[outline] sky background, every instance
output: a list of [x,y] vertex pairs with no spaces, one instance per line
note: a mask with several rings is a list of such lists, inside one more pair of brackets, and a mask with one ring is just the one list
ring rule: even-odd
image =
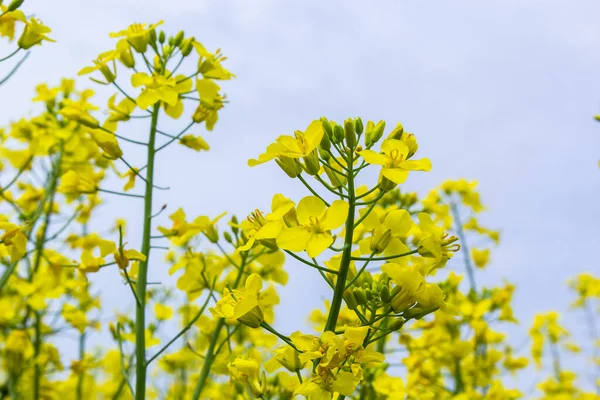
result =
[[[114,41],[107,36],[134,22],[155,22],[164,18],[167,33],[183,29],[213,50],[219,47],[229,58],[226,65],[238,78],[223,85],[230,101],[213,133],[200,127],[190,132],[204,136],[212,151],[200,154],[178,146],[168,149],[158,160],[157,184],[171,186],[169,193],[159,192],[156,204],[167,203],[169,213],[181,206],[190,216],[219,214],[222,210],[242,216],[256,208],[268,211],[273,193],[282,193],[296,200],[306,194],[298,181],[290,179],[273,163],[249,169],[246,159],[256,157],[278,135],[305,128],[310,121],[324,115],[339,122],[348,117],[387,121],[389,128],[399,121],[419,139],[419,154],[433,161],[431,173],[413,173],[403,188],[423,194],[446,179],[466,178],[479,181],[482,198],[489,210],[483,219],[490,226],[502,230],[502,242],[494,252],[491,267],[477,279],[483,284],[506,278],[516,284],[515,311],[524,326],[511,332],[511,341],[523,341],[535,311],[556,309],[564,312],[572,299],[565,282],[580,272],[598,272],[600,169],[600,125],[592,119],[600,110],[600,26],[597,21],[600,5],[597,1],[536,1],[516,0],[437,2],[380,1],[375,3],[352,1],[201,1],[111,0],[105,1],[27,0],[25,10],[34,13],[53,29],[52,36],[58,42],[37,48],[15,77],[2,87],[1,125],[36,110],[30,101],[36,83],[57,84],[61,77],[72,77],[101,52],[112,48]],[[305,326],[306,316],[330,294],[316,273],[289,262],[290,284],[282,292],[277,325],[287,332]],[[110,288],[106,308],[132,309],[133,303],[127,288],[121,285],[117,272],[102,272],[93,277],[99,288]],[[98,226],[119,216],[142,222],[137,200],[112,199],[102,210]],[[150,273],[150,279],[171,282],[158,261]],[[566,321],[573,331],[583,330],[583,320],[571,312]],[[138,244],[142,229],[131,223],[128,241]],[[128,136],[144,138],[148,128],[138,125]],[[132,147],[123,146],[132,161],[142,160]],[[97,101],[104,101],[113,91],[100,90]],[[97,86],[82,77],[80,86]],[[179,125],[166,125],[175,134]]]

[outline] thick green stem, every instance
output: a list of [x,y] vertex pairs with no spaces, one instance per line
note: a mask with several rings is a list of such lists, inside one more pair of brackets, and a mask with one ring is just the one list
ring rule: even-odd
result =
[[160,103],[156,103],[153,108],[148,144],[147,159],[146,185],[144,199],[144,209],[143,232],[141,251],[147,259],[140,263],[136,288],[138,301],[136,304],[136,322],[135,326],[136,332],[136,400],[144,400],[146,397],[146,361],[145,330],[146,326],[145,321],[145,311],[148,267],[151,247],[150,245],[152,208],[154,164],[155,152],[155,144],[156,132]]
[[347,177],[348,181],[348,197],[349,209],[347,219],[345,225],[345,237],[342,256],[339,269],[333,297],[329,313],[325,327],[325,331],[335,331],[337,322],[343,299],[343,294],[345,289],[351,261],[352,245],[355,222],[355,194],[353,168],[353,153],[349,154]]

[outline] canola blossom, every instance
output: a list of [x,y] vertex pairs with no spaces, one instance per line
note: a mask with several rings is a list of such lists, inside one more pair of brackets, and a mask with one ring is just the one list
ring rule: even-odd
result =
[[[586,344],[566,327],[559,312],[542,312],[522,330],[527,346],[516,346],[506,333],[519,327],[512,302],[517,288],[509,282],[482,285],[478,276],[494,265],[494,248],[500,244],[500,232],[482,222],[483,205],[476,181],[448,180],[424,195],[407,191],[404,185],[432,169],[432,162],[421,154],[416,137],[399,123],[386,133],[386,122],[352,117],[338,123],[323,116],[275,138],[264,152],[247,161],[249,168],[272,162],[304,192],[297,198],[285,193],[273,193],[269,211],[251,207],[244,219],[226,214],[192,216],[180,207],[163,214],[166,207],[155,200],[156,190],[166,190],[155,177],[163,162],[156,153],[176,146],[201,157],[210,147],[211,135],[228,100],[221,87],[234,78],[220,49],[210,52],[197,38],[181,31],[171,36],[162,30],[163,22],[133,24],[109,35],[114,41],[113,48],[89,57],[92,63],[78,67],[78,76],[111,91],[106,102],[97,101],[93,89],[82,89],[82,82],[66,78],[56,85],[39,84],[34,92],[35,114],[14,121],[0,130],[0,397],[14,399],[307,399],[311,400],[488,399],[508,400],[524,398],[592,400],[600,397],[600,341],[595,323],[600,299],[600,280],[591,274],[576,276],[569,284],[573,297],[572,312],[581,314],[590,333]],[[0,38],[15,47],[0,63],[38,46],[59,46],[49,27],[20,10],[24,1],[0,2]],[[310,294],[318,282],[328,289],[323,306],[312,311],[307,329],[305,315],[295,316],[296,328],[282,328],[278,321],[280,298],[293,276],[289,271],[302,271]],[[96,231],[95,224],[104,203],[137,202],[138,217],[113,221],[111,230]],[[127,313],[105,309],[101,293],[110,293],[105,280],[126,286],[132,306]],[[505,378],[532,369],[544,374],[528,393]],[[567,357],[588,363],[591,380],[586,381],[562,361]],[[162,268],[175,278],[174,287],[148,280]],[[141,221],[142,243],[130,241],[129,225]],[[131,135],[130,123],[139,119],[148,123],[144,134]],[[111,340],[100,348],[92,347],[90,339],[105,332]],[[146,156],[134,166],[128,146],[138,146]],[[76,351],[66,351],[61,339],[76,337]],[[163,249],[163,262],[154,256]]]

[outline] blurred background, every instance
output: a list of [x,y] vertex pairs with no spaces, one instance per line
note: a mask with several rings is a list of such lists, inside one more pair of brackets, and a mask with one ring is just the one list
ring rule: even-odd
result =
[[[522,325],[508,330],[512,344],[524,342],[534,313],[554,309],[564,313],[566,324],[577,336],[584,329],[579,314],[569,314],[568,307],[573,298],[565,282],[583,271],[598,273],[600,169],[600,125],[592,118],[600,109],[600,26],[597,21],[600,5],[597,1],[470,1],[443,3],[328,1],[287,1],[111,0],[107,1],[27,0],[24,11],[33,10],[52,30],[51,37],[61,43],[38,47],[17,74],[2,87],[1,125],[32,114],[36,107],[31,101],[36,83],[58,84],[62,77],[72,77],[101,52],[112,48],[115,42],[107,36],[135,22],[153,23],[163,19],[167,33],[183,29],[212,51],[219,47],[229,58],[225,64],[238,78],[223,85],[229,100],[213,133],[198,127],[190,133],[203,135],[212,151],[200,154],[177,145],[159,155],[156,183],[171,189],[157,194],[156,204],[168,204],[157,225],[170,225],[167,215],[182,207],[189,216],[216,215],[224,211],[242,218],[255,208],[268,211],[273,193],[282,193],[296,201],[306,194],[303,186],[287,177],[274,162],[249,169],[247,159],[256,157],[278,135],[302,129],[322,115],[339,122],[348,117],[387,121],[389,128],[400,122],[418,138],[420,156],[430,158],[434,166],[430,173],[413,173],[402,189],[424,194],[447,179],[477,180],[484,204],[489,208],[483,222],[502,231],[500,246],[493,251],[491,265],[477,277],[482,285],[507,279],[516,285],[515,313]],[[322,305],[331,292],[319,276],[290,261],[287,265],[291,283],[281,291],[276,326],[286,332],[306,328],[309,311]],[[137,247],[141,236],[141,212],[135,199],[109,198],[93,228],[101,233],[122,216],[129,220],[127,240]],[[106,269],[92,276],[97,289],[103,291],[107,319],[116,310],[132,312],[134,302],[116,270]],[[172,285],[161,250],[154,251],[149,280]],[[91,87],[97,90],[96,104],[104,105],[113,88],[102,89],[84,77],[78,79],[78,88]],[[135,165],[144,156],[124,143],[125,156]],[[522,389],[535,382],[535,375],[526,374],[517,378]],[[175,133],[182,129],[175,120],[162,129]],[[142,138],[147,134],[146,121],[134,126]],[[463,272],[462,262],[449,262],[448,269]],[[93,339],[97,345],[109,344],[105,334]],[[132,139],[137,132],[125,132]]]

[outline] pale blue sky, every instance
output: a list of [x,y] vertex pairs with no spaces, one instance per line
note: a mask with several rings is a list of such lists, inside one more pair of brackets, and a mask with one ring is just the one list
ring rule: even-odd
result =
[[[299,182],[288,179],[274,164],[249,169],[246,160],[259,154],[278,135],[302,128],[321,115],[338,120],[351,116],[388,121],[389,127],[399,121],[418,137],[421,155],[432,159],[433,171],[412,175],[405,188],[423,193],[447,179],[464,178],[479,180],[483,200],[490,210],[484,221],[502,230],[502,243],[494,253],[490,271],[479,279],[483,283],[505,278],[517,284],[515,311],[524,324],[521,333],[514,333],[515,342],[523,338],[535,310],[565,310],[571,299],[565,281],[581,271],[598,272],[597,263],[600,179],[600,125],[592,119],[600,110],[600,49],[599,2],[593,1],[512,0],[440,2],[279,1],[119,0],[102,1],[28,0],[25,5],[53,29],[52,37],[59,42],[38,47],[17,76],[1,88],[3,124],[33,108],[29,102],[36,82],[57,82],[62,76],[72,76],[100,52],[112,47],[108,34],[135,22],[154,22],[163,18],[168,31],[183,29],[211,49],[222,48],[237,79],[224,85],[230,101],[213,133],[194,131],[207,139],[213,150],[201,154],[173,147],[159,159],[158,183],[171,185],[170,193],[160,193],[156,204],[168,203],[171,212],[181,205],[189,215],[215,215],[225,210],[242,216],[254,208],[268,209],[273,193],[280,192],[297,199],[304,194]],[[288,269],[294,283],[283,290],[278,325],[289,330],[299,325],[328,291],[312,272],[290,262]],[[95,277],[100,287],[110,287],[109,304],[121,307],[131,294],[115,283],[118,273],[103,273]],[[114,199],[104,210],[107,216],[138,215],[136,203]],[[157,262],[150,279],[167,281]],[[572,330],[580,329],[582,320],[572,315],[568,320]],[[130,242],[138,242],[140,232],[132,226]]]

